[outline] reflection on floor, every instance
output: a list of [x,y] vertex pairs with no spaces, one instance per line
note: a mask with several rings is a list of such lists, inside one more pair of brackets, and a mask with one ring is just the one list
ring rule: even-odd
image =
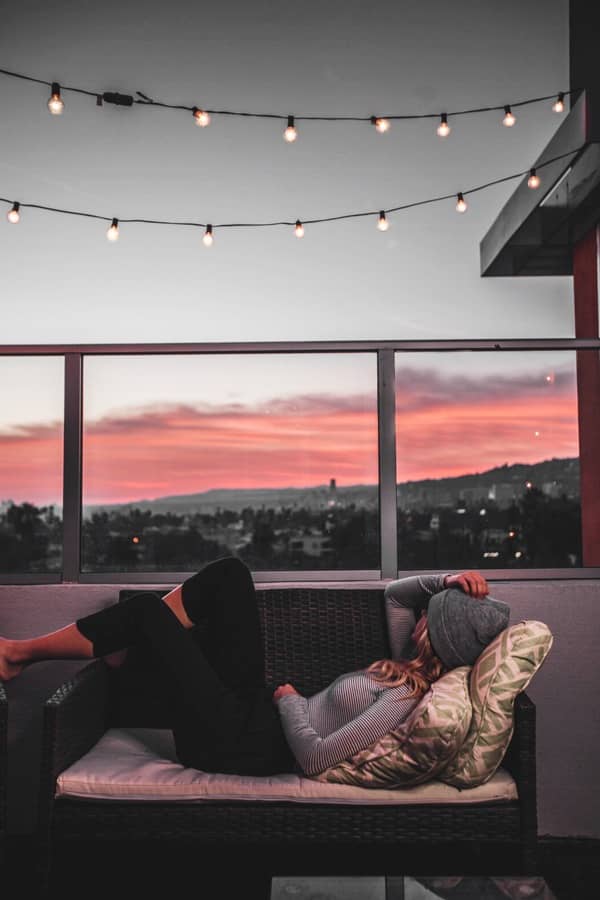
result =
[[[106,842],[56,848],[49,900],[107,898],[111,900],[188,895],[191,887],[198,898],[216,897],[225,900],[309,900],[326,900],[328,883],[332,899],[337,900],[339,894],[331,894],[334,884],[340,887],[344,876],[356,876],[343,900],[431,900],[438,897],[453,900],[596,900],[600,893],[600,840],[541,838],[539,845],[538,875],[543,876],[548,890],[543,893],[540,880],[533,879],[512,897],[509,884],[503,878],[518,872],[518,859],[513,848],[485,849],[446,846],[370,848],[363,845],[346,849],[288,847],[248,848],[241,850],[220,846],[207,852],[191,845],[172,846],[165,842],[113,844]],[[35,875],[35,840],[29,835],[7,837],[5,867],[0,873],[0,896],[9,900],[10,896],[39,897]],[[333,875],[341,876],[327,882],[313,882],[311,890],[281,893],[281,885],[290,884],[290,876],[321,878]],[[466,874],[479,877],[468,882],[460,877]],[[414,876],[410,885],[402,876]]]
[[272,879],[270,900],[351,900],[525,900],[557,900],[542,876],[461,876],[438,876],[341,876],[310,877],[277,876]]

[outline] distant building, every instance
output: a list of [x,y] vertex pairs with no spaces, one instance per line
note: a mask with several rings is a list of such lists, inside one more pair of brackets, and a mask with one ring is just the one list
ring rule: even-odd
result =
[[502,528],[486,528],[481,533],[482,540],[486,545],[489,544],[495,545],[503,543],[506,539],[508,535],[506,529]]
[[292,537],[289,542],[289,549],[294,552],[300,552],[307,556],[320,557],[331,550],[331,540],[329,536],[319,531],[313,531],[309,534],[297,534]]
[[522,493],[523,485],[507,482],[502,483],[493,483],[489,489],[487,499],[493,501],[501,508],[508,507],[520,497]]
[[337,505],[337,494],[336,479],[331,477],[329,487],[328,507],[333,507]]

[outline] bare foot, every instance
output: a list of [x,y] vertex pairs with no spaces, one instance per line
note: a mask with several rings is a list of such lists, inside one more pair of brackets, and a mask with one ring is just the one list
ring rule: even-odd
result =
[[8,639],[0,638],[0,679],[6,682],[10,680],[19,674],[25,666],[25,664],[16,660],[14,642]]

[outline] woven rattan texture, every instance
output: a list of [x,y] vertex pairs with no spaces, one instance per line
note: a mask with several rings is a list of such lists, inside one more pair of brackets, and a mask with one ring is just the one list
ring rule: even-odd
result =
[[386,635],[383,589],[354,589],[274,589],[257,592],[265,650],[267,681],[277,684],[289,681],[303,694],[310,695],[320,690],[342,673],[363,667],[389,654]]
[[54,777],[86,753],[99,739],[106,730],[108,712],[107,675],[105,663],[97,661],[77,672],[74,677],[63,683],[45,703],[44,714],[48,725],[45,730],[54,735],[53,753],[54,769],[52,773]]
[[98,803],[65,801],[56,804],[55,821],[63,838],[71,839],[91,837],[113,839],[130,837],[137,840],[191,838],[207,843],[332,843],[339,844],[369,842],[393,844],[399,842],[478,840],[482,838],[503,842],[517,841],[519,836],[519,804],[488,804],[469,807],[448,805],[436,807],[436,815],[432,817],[431,809],[417,806],[397,808],[265,803],[175,804]]

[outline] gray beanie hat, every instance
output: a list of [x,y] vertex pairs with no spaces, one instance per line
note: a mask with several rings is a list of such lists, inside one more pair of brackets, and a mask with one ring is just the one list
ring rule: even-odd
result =
[[510,609],[507,604],[488,596],[483,599],[472,598],[461,590],[456,588],[448,588],[432,596],[429,602],[427,612],[427,625],[432,646],[435,652],[447,668],[473,664],[484,649],[498,634],[508,626]]

